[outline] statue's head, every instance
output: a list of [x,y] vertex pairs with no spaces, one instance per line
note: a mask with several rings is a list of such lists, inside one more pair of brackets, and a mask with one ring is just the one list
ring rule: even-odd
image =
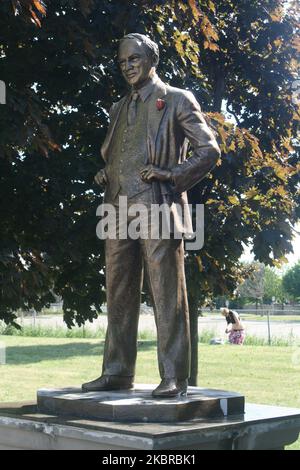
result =
[[145,81],[153,75],[159,62],[159,50],[158,45],[147,36],[137,33],[131,33],[121,38],[119,46],[118,59],[122,74],[126,81],[129,85],[137,88],[142,85]]

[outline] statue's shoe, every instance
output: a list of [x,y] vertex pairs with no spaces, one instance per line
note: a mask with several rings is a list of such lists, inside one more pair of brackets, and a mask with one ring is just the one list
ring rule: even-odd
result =
[[158,387],[152,392],[152,396],[156,398],[165,398],[174,397],[187,394],[188,381],[186,380],[177,380],[176,378],[172,378],[170,379],[163,379]]
[[90,382],[82,384],[82,391],[85,392],[101,391],[116,390],[125,390],[132,389],[134,385],[133,382],[133,377],[109,376],[104,375]]

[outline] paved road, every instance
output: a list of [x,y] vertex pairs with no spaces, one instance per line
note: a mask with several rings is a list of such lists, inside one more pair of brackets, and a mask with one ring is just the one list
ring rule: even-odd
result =
[[[276,337],[281,338],[288,338],[292,336],[298,339],[300,338],[300,322],[284,321],[271,321],[271,332],[272,338]],[[213,331],[216,336],[226,338],[225,332],[226,324],[224,319],[214,316],[210,317],[199,317],[199,332],[207,330]],[[48,327],[66,327],[61,316],[57,315],[49,316],[43,315],[35,319],[30,317],[26,317],[22,320],[24,325],[31,325],[33,324]],[[268,332],[267,321],[243,320],[247,335],[255,335],[264,338],[268,338]],[[149,312],[141,314],[139,328],[140,331],[150,331],[155,332],[155,324],[153,315],[151,313],[151,309],[146,308],[142,310]],[[106,315],[100,315],[98,319],[92,323],[86,323],[86,328],[89,329],[106,328],[107,320]]]

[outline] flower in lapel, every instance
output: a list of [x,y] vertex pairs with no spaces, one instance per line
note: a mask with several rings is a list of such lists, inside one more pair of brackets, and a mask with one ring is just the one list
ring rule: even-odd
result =
[[165,102],[163,99],[157,99],[156,102],[156,108],[160,111],[164,108],[166,103]]

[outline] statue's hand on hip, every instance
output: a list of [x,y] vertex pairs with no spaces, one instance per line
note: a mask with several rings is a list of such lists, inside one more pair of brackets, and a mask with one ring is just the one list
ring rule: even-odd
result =
[[99,185],[99,186],[103,186],[107,184],[107,176],[104,169],[102,169],[95,175],[94,179],[95,183]]
[[164,170],[156,166],[152,165],[147,165],[147,166],[143,168],[140,172],[141,177],[144,182],[150,183],[154,180],[163,181],[168,181],[172,180],[172,174],[171,170]]

